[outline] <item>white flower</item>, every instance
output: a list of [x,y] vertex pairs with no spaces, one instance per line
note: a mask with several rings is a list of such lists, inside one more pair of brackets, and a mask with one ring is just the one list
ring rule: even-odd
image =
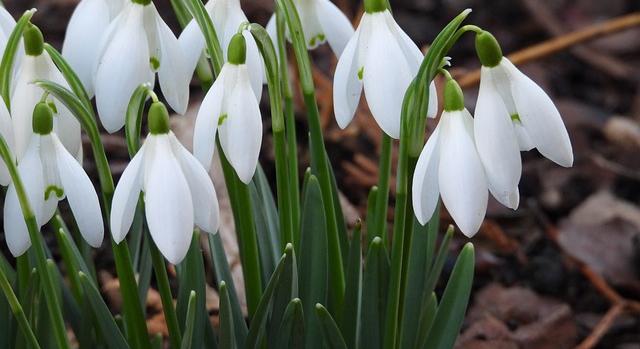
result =
[[82,0],[75,9],[68,24],[62,50],[62,54],[78,76],[90,97],[94,95],[93,75],[101,40],[109,25],[123,7],[124,0]]
[[94,81],[97,108],[102,124],[108,132],[115,132],[124,126],[126,109],[133,91],[143,83],[155,84],[155,73],[157,70],[161,89],[170,106],[178,113],[183,114],[187,108],[191,75],[186,68],[186,61],[177,39],[160,16],[153,3],[143,4],[128,2],[109,26],[101,42],[95,70]]
[[[42,98],[44,90],[32,83],[36,80],[48,80],[69,88],[68,84],[56,66],[47,52],[42,49],[43,42],[40,30],[32,24],[25,31],[25,50],[26,54],[22,59],[21,66],[14,81],[11,97],[10,113],[12,118],[15,146],[15,154],[18,161],[23,158],[33,134],[32,125],[33,109]],[[81,125],[73,115],[62,103],[54,102],[57,116],[54,118],[55,122],[54,128],[58,136],[67,150],[80,160],[82,155]]]
[[113,238],[117,244],[124,239],[132,223],[140,192],[144,192],[145,214],[151,236],[161,252],[171,263],[177,264],[184,258],[190,245],[194,224],[210,233],[216,233],[218,228],[219,209],[215,191],[212,181],[204,168],[180,143],[169,129],[167,111],[161,103],[153,103],[149,113],[150,133],[143,145],[122,174],[114,193],[110,222]]
[[[502,204],[513,209],[517,208],[519,203],[518,185],[521,174],[521,161],[520,152],[536,148],[541,154],[564,167],[572,167],[573,155],[570,140],[560,114],[547,94],[534,82],[520,71],[506,58],[500,55],[484,56],[479,52],[483,65],[481,69],[481,81],[475,113],[475,133],[476,145],[487,174],[491,193]],[[478,35],[479,39],[496,40],[486,32]],[[490,61],[498,61],[498,64],[489,64]]]
[[8,40],[16,24],[15,20],[6,9],[2,6],[0,6],[0,54],[3,54]]
[[[210,167],[215,147],[215,134],[219,132],[220,142],[224,153],[239,177],[245,183],[249,183],[253,177],[258,161],[262,138],[262,122],[257,96],[251,87],[247,66],[241,59],[235,62],[231,53],[230,60],[223,67],[219,76],[205,97],[198,113],[195,126],[193,144],[194,154],[207,170]],[[234,41],[241,43],[243,35],[236,35],[230,46],[234,46]],[[232,54],[235,49],[231,47]]]
[[[403,98],[408,87],[418,71],[424,57],[419,49],[394,20],[388,9],[376,12],[365,12],[355,33],[348,43],[338,62],[335,73],[333,94],[335,116],[339,126],[344,129],[351,121],[358,106],[363,86],[367,102],[374,118],[386,134],[397,139],[400,135],[401,111]],[[432,81],[430,86],[428,115],[434,117],[437,112],[437,98],[435,86]]]
[[[4,139],[12,154],[14,154],[14,136],[13,132],[12,121],[8,110],[2,98],[0,98],[0,134]],[[7,186],[11,182],[11,178],[6,165],[4,161],[0,161],[0,186]]]
[[[298,13],[304,34],[308,49],[314,49],[327,41],[338,58],[341,55],[347,43],[354,33],[353,27],[350,21],[340,9],[329,0],[293,0]],[[266,28],[275,44],[277,43],[277,32],[275,14],[268,23]],[[290,36],[287,29],[286,36]]]
[[476,234],[485,216],[488,198],[488,185],[485,172],[475,146],[473,130],[474,126],[474,121],[461,102],[454,108],[445,108],[439,123],[424,147],[417,162],[412,185],[412,196],[414,212],[419,222],[424,225],[429,221],[436,207],[440,195],[444,204],[453,219],[464,234],[469,237]]
[[[34,124],[34,130],[35,134],[31,137],[28,148],[18,166],[18,171],[20,175],[30,204],[33,210],[37,223],[40,227],[49,221],[54,215],[58,202],[66,197],[79,229],[84,239],[93,247],[99,247],[103,241],[104,227],[98,197],[92,183],[82,167],[63,145],[55,132],[52,132],[53,124],[51,109],[44,103],[39,103],[34,112],[34,118],[38,118]],[[8,246],[13,256],[18,256],[24,253],[30,246],[31,242],[14,185],[8,187],[4,208],[4,229]]]
[[[209,0],[205,6],[208,14],[211,18],[223,51],[224,58],[227,55],[228,47],[232,37],[239,31],[241,25],[248,23],[248,19],[242,10],[239,0]],[[189,73],[193,73],[205,47],[204,37],[197,23],[193,19],[185,28],[180,36],[179,41],[185,54]],[[245,38],[247,47],[247,64],[252,87],[256,92],[256,94],[260,100],[263,82],[266,82],[264,64],[257,45],[253,37],[248,29],[243,29],[242,33]]]

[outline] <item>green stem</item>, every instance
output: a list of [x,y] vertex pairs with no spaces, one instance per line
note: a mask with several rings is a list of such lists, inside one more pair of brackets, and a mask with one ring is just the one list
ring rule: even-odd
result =
[[0,286],[10,306],[13,313],[17,320],[20,329],[24,337],[27,341],[30,347],[39,349],[40,347],[26,317],[22,307],[17,298],[2,268],[0,268]]
[[390,136],[383,132],[380,153],[378,189],[376,201],[373,226],[375,230],[374,235],[382,238],[386,247],[387,243],[388,235],[386,231],[388,205],[389,201],[389,180],[391,172],[391,162],[392,140]]
[[150,243],[149,246],[158,289],[161,297],[161,300],[169,334],[170,345],[172,349],[179,349],[182,341],[180,329],[177,316],[175,310],[170,286],[165,264],[164,259],[152,239],[149,239]]
[[56,343],[58,348],[67,349],[70,347],[66,333],[66,329],[58,297],[54,296],[56,293],[56,285],[52,275],[47,272],[47,261],[43,237],[42,239],[36,219],[27,197],[24,186],[11,153],[4,138],[0,136],[0,154],[8,169],[17,194],[30,237],[35,253],[38,273],[44,292],[49,296],[46,297],[46,303],[49,313]]
[[315,171],[319,180],[327,222],[329,272],[330,284],[329,304],[334,314],[336,309],[340,309],[343,303],[345,283],[344,268],[335,208],[335,204],[332,191],[332,181],[319,119],[319,113],[317,104],[309,54],[307,50],[300,20],[294,5],[291,0],[277,0],[278,5],[283,9],[292,38],[299,71],[300,79],[304,100],[308,115],[311,149],[312,157],[318,162]]

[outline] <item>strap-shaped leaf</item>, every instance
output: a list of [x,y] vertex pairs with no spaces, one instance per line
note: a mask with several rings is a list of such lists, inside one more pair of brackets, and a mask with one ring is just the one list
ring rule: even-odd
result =
[[349,348],[358,348],[358,333],[360,325],[360,321],[362,285],[362,253],[361,230],[361,222],[357,222],[353,232],[350,244],[348,262],[346,273],[345,300],[342,310],[342,315],[340,321],[340,326],[346,343]]
[[360,339],[360,346],[363,348],[370,348],[372,349],[381,348],[382,344],[388,284],[389,272],[390,267],[387,253],[381,238],[375,237],[369,247],[365,261],[364,269],[362,299]]
[[189,294],[187,309],[185,317],[185,329],[182,338],[181,349],[189,349],[193,348],[192,344],[196,326],[196,309],[197,297],[195,291],[191,290]]
[[423,348],[438,349],[445,349],[452,348],[460,330],[468,303],[473,282],[475,259],[474,247],[471,243],[467,243],[459,255],[446,287],[429,333],[428,338]]
[[219,321],[220,319],[219,340],[219,346],[222,348],[236,349],[236,345],[234,331],[234,326],[233,313],[226,283],[223,281],[219,288],[220,310]]
[[14,68],[15,57],[21,40],[23,31],[36,11],[36,9],[32,9],[26,11],[17,22],[7,41],[1,63],[0,64],[0,93],[8,110],[10,110],[11,81]]
[[304,342],[304,318],[301,299],[295,297],[288,305],[285,310],[282,320],[280,324],[277,339],[277,344],[273,347],[278,349],[299,348],[303,348]]
[[298,297],[299,290],[298,287],[298,279],[299,281],[298,268],[296,255],[292,244],[289,244],[284,248],[292,251],[292,257],[285,260],[284,267],[279,284],[275,291],[274,296],[273,304],[269,321],[269,336],[268,341],[271,347],[275,346],[279,336],[278,332],[287,307],[289,306],[291,300]]
[[429,330],[433,324],[435,317],[437,309],[437,298],[435,294],[436,293],[432,293],[427,302],[423,302],[420,308],[419,325],[417,332],[417,337],[415,343],[411,346],[407,348],[416,348],[414,349],[424,348],[429,332]]
[[344,340],[336,323],[325,307],[320,304],[316,304],[315,309],[316,315],[319,319],[324,339],[324,341],[328,348],[333,349],[347,349],[347,346]]

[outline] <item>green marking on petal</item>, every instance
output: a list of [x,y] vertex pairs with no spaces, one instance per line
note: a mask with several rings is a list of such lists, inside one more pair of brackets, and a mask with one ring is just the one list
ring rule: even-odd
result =
[[228,114],[224,113],[226,114],[223,114],[219,117],[218,122],[218,126],[220,126],[225,122],[228,117]]
[[310,39],[309,42],[309,46],[314,46],[317,44],[324,42],[326,39],[326,38],[325,34],[321,33],[318,34]]
[[153,70],[156,71],[158,70],[160,66],[160,62],[158,58],[154,57],[151,57],[150,60],[150,64]]
[[359,80],[363,80],[363,77],[364,67],[365,66],[361,67],[358,71],[357,75]]
[[315,46],[316,38],[314,37],[310,39],[309,42],[309,46]]
[[317,35],[318,40],[323,41],[325,41],[326,37],[323,33],[321,33]]
[[513,122],[521,122],[521,120],[519,116],[520,115],[516,113],[510,116],[510,117]]
[[54,185],[50,185],[45,189],[44,198],[45,196],[45,200],[49,200],[51,193],[53,193],[55,194],[57,198],[62,198],[64,195],[64,190]]

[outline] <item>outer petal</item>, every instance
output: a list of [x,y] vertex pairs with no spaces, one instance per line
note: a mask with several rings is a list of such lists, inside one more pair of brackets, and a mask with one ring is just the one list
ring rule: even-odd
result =
[[279,43],[277,33],[277,31],[276,14],[272,15],[267,23],[266,28],[265,28],[271,39],[274,45],[274,47],[277,50]]
[[257,165],[262,139],[262,121],[259,107],[249,83],[246,67],[240,65],[237,72],[238,76],[235,85],[227,85],[231,90],[225,102],[223,112],[228,115],[219,127],[221,145],[227,157],[241,180],[245,183],[249,183],[253,176]]
[[[14,154],[13,150],[14,148],[14,137],[11,118],[4,101],[0,101],[0,134],[4,139],[8,146],[12,154]],[[2,161],[0,164],[0,185],[6,186],[10,183],[11,179],[10,175],[7,168],[6,164]]]
[[565,126],[559,112],[547,94],[534,82],[505,59],[503,61],[508,67],[512,75],[512,89],[514,101],[521,120],[523,125],[534,144],[541,154],[560,165],[566,167],[572,166],[573,162],[573,155],[571,143]]
[[224,82],[226,78],[226,73],[230,66],[226,64],[222,69],[220,74],[203,100],[196,117],[193,140],[193,147],[194,155],[207,170],[210,168],[214,152],[216,146],[215,139],[218,127],[218,121],[222,112],[222,106],[224,94]]
[[13,184],[11,184],[8,189],[5,199],[4,208],[4,225],[5,239],[11,254],[15,257],[22,255],[31,245],[30,237],[29,236],[15,188]]
[[103,125],[107,131],[112,133],[123,127],[126,110],[133,91],[142,83],[149,83],[154,86],[154,75],[150,68],[149,59],[150,58],[146,36],[143,30],[143,9],[141,5],[131,4],[122,13],[121,25],[113,35],[112,40],[107,44],[103,55],[99,62],[95,79],[96,101],[99,115]]
[[439,143],[440,125],[438,125],[428,140],[422,151],[418,160],[413,178],[412,187],[412,196],[414,212],[419,222],[423,225],[429,221],[433,214],[437,205],[439,197],[438,175],[438,171],[440,160],[440,150]]
[[207,172],[198,161],[175,137],[171,132],[170,137],[174,153],[179,162],[188,184],[192,196],[195,219],[195,224],[203,230],[212,233],[217,232],[219,225],[219,205],[214,187],[210,177]]
[[349,19],[345,15],[344,13],[329,0],[318,0],[315,7],[317,17],[321,27],[328,42],[335,54],[339,57],[342,53],[348,42],[354,34],[354,30]]
[[189,87],[193,71],[188,70],[186,58],[184,56],[178,41],[168,26],[160,17],[156,12],[156,27],[160,52],[160,66],[158,72],[160,85],[164,96],[167,100],[168,104],[179,114],[184,114],[187,109],[189,97]]
[[120,243],[126,236],[133,221],[140,192],[142,190],[143,166],[146,150],[151,139],[147,139],[136,155],[132,159],[122,174],[118,183],[115,189],[110,216],[110,225],[112,237],[116,243]]
[[265,74],[264,62],[261,56],[256,42],[249,30],[245,30],[242,32],[246,42],[246,65],[249,72],[249,76],[252,89],[254,92],[258,103],[261,99],[262,95],[263,82]]
[[193,73],[202,54],[205,44],[204,38],[197,23],[193,19],[184,29],[178,40],[185,59],[185,70],[191,74]]
[[96,248],[100,246],[103,240],[104,234],[104,226],[97,194],[89,178],[81,166],[76,160],[64,147],[56,137],[54,137],[54,144],[60,180],[70,206],[81,233],[83,237],[92,247]]
[[482,67],[479,92],[474,121],[474,134],[478,153],[484,166],[493,196],[502,204],[515,210],[518,205],[517,196],[513,195],[514,187],[516,191],[521,176],[522,168],[518,142],[510,116],[493,82],[492,68]]
[[334,111],[337,123],[342,128],[346,128],[353,118],[359,103],[362,91],[362,81],[359,76],[361,67],[359,60],[359,48],[362,24],[349,41],[339,59],[335,70],[333,91]]
[[145,168],[144,185],[146,218],[152,238],[164,256],[173,264],[177,264],[184,259],[191,241],[194,223],[194,212],[193,203],[188,184],[179,164],[172,151],[168,136],[162,135],[158,136],[149,136],[156,139],[145,160]]
[[83,0],[78,5],[72,15],[68,25],[63,45],[62,53],[76,73],[82,82],[90,97],[93,95],[93,71],[99,49],[100,39],[106,30],[110,22],[110,14],[109,7],[104,0]]
[[444,113],[441,122],[445,123],[442,127],[441,131],[439,179],[441,195],[445,206],[460,229],[466,236],[471,237],[477,233],[486,213],[488,195],[487,182],[482,164],[476,150],[473,135],[473,120],[466,110],[452,113]]
[[374,117],[385,133],[396,139],[400,137],[400,114],[404,95],[413,77],[410,66],[406,63],[405,57],[396,36],[391,33],[385,23],[384,13],[371,14],[372,20],[372,29],[371,36],[368,42],[368,49],[364,66],[364,90],[368,105]]

